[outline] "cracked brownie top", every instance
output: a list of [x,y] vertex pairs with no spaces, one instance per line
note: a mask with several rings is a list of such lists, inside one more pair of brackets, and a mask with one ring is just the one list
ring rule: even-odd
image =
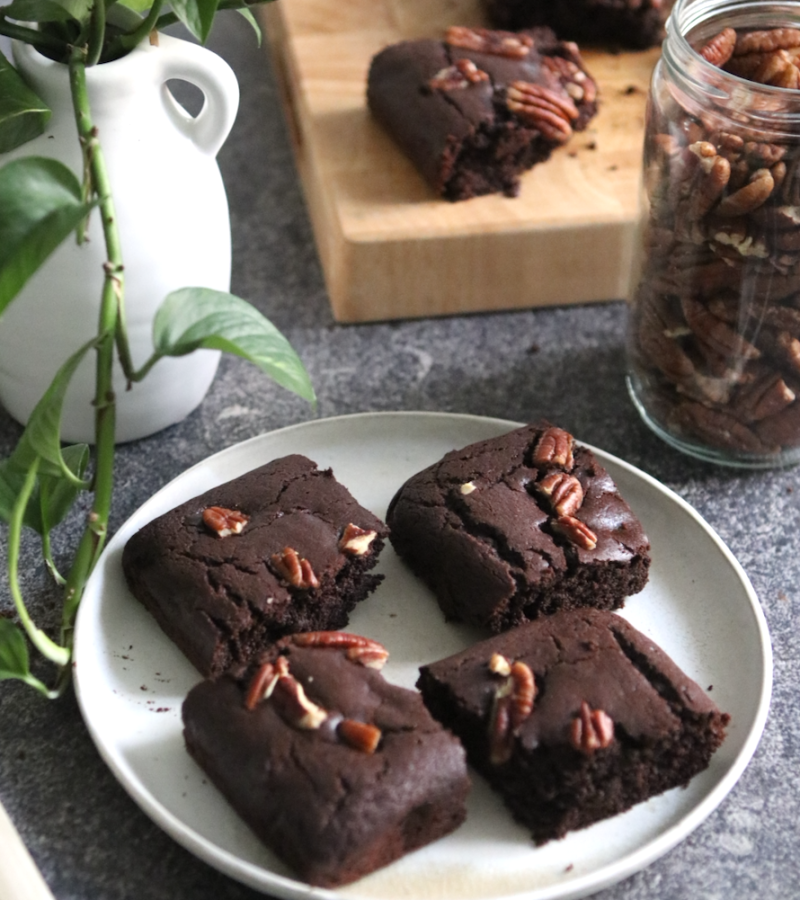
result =
[[203,674],[218,673],[234,662],[246,661],[268,641],[290,632],[344,626],[349,611],[378,584],[380,576],[364,574],[375,565],[387,531],[385,524],[358,503],[329,470],[319,470],[314,462],[300,455],[291,455],[267,464],[183,504],[146,525],[125,546],[122,566],[131,589]]
[[466,817],[465,799],[470,787],[463,747],[428,712],[419,693],[387,683],[377,669],[388,654],[380,643],[344,632],[314,632],[287,636],[245,670],[233,671],[219,679],[202,683],[190,692],[182,708],[188,750],[258,836],[306,882],[329,887],[347,883],[455,829]]
[[584,606],[614,608],[645,585],[649,564],[649,544],[640,522],[620,494],[607,471],[565,431],[542,422],[447,454],[442,460],[408,480],[392,500],[387,516],[394,548],[433,589],[448,617],[499,631],[558,608]]

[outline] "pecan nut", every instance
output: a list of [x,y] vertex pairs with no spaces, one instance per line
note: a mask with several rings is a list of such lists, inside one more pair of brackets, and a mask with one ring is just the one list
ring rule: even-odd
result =
[[546,498],[552,509],[558,516],[572,516],[579,510],[583,502],[584,494],[581,483],[576,477],[563,472],[555,471],[547,474],[534,486]]
[[336,731],[338,737],[346,744],[352,748],[364,753],[371,754],[376,753],[382,737],[382,730],[375,725],[348,718],[343,718],[338,725]]
[[552,526],[553,530],[567,539],[573,544],[584,550],[593,550],[596,548],[598,539],[594,532],[584,523],[575,517],[567,515],[564,515],[559,517],[552,522]]
[[511,697],[507,688],[496,693],[494,699],[490,719],[488,753],[489,763],[494,766],[501,765],[509,761],[513,748],[513,734],[511,726]]
[[564,143],[573,135],[572,124],[578,117],[578,111],[569,95],[541,85],[520,81],[514,81],[508,86],[506,94],[506,107],[525,122],[535,127],[548,139],[558,143]]
[[510,698],[509,714],[510,726],[512,730],[516,730],[530,715],[533,709],[536,692],[535,678],[531,669],[526,663],[518,660],[510,666],[510,676],[512,683]]
[[700,55],[710,63],[720,68],[730,59],[733,54],[737,39],[737,33],[733,28],[727,27],[720,32],[708,41],[699,51]]
[[288,674],[288,667],[285,656],[280,656],[277,663],[264,662],[256,671],[251,680],[245,696],[245,707],[252,711],[262,701],[270,697],[280,675]]
[[579,713],[572,721],[570,729],[570,742],[575,749],[586,754],[592,754],[597,750],[607,748],[614,740],[614,723],[610,716],[601,709],[592,709],[586,701],[582,701]]
[[292,586],[296,588],[305,590],[318,588],[320,583],[309,561],[299,556],[296,550],[287,545],[282,552],[271,555],[271,562],[275,571]]
[[206,527],[222,538],[232,535],[241,533],[249,521],[249,517],[239,511],[216,506],[203,509],[202,519]]
[[328,717],[328,712],[308,698],[302,684],[289,673],[278,677],[272,693],[272,701],[283,719],[292,726],[304,730],[317,730]]
[[511,665],[508,659],[500,653],[493,653],[488,664],[489,671],[497,675],[508,677],[511,673]]
[[532,456],[533,465],[551,465],[570,470],[574,467],[573,450],[573,436],[562,429],[550,426],[546,429],[540,437],[534,449]]
[[725,217],[740,216],[751,212],[764,204],[772,193],[775,184],[771,169],[761,168],[752,173],[747,184],[721,200],[716,209],[716,214]]
[[363,556],[370,550],[370,546],[377,536],[377,532],[373,530],[364,529],[358,526],[353,523],[349,523],[345,528],[338,544],[339,551],[355,556]]
[[307,647],[317,647],[343,649],[347,659],[369,668],[381,669],[389,656],[389,651],[381,644],[374,640],[363,636],[341,631],[315,631],[292,634],[291,639],[296,646]]
[[480,69],[470,59],[460,58],[451,65],[440,70],[428,81],[428,85],[431,90],[449,91],[466,89],[472,85],[489,81],[489,74]]
[[451,46],[504,57],[512,59],[521,59],[528,56],[533,45],[533,38],[529,35],[510,32],[462,26],[451,26],[445,32],[445,42]]

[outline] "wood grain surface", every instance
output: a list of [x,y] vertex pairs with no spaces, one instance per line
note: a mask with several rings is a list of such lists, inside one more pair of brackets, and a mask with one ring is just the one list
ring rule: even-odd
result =
[[448,24],[485,25],[477,0],[281,0],[261,8],[284,98],[297,159],[335,319],[345,323],[622,299],[627,293],[638,204],[644,113],[650,74],[660,51],[614,54],[583,49],[587,66],[600,85],[601,109],[588,129],[523,176],[520,197],[493,195],[455,203],[439,200],[379,125],[370,116],[365,103],[366,76],[371,57],[386,45],[403,39],[441,36]]

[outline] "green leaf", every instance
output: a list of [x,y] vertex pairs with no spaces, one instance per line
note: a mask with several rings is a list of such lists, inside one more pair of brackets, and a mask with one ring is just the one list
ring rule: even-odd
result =
[[200,348],[218,349],[239,356],[252,362],[281,385],[314,404],[315,396],[308,374],[299,358],[285,337],[257,310],[247,302],[233,295],[205,288],[185,288],[169,294],[156,314],[153,332],[154,346],[160,356],[181,356]]
[[42,133],[51,114],[50,109],[27,85],[13,66],[0,53],[0,153],[5,153],[33,139]]
[[67,462],[61,450],[60,424],[64,398],[72,376],[88,351],[97,345],[99,339],[95,338],[88,342],[71,356],[59,369],[50,385],[30,415],[25,431],[8,461],[13,470],[25,472],[37,457],[41,460],[39,471],[40,477],[63,477],[80,488],[86,487],[84,483]]
[[27,646],[23,633],[14,624],[4,617],[0,615],[0,679],[7,678],[23,678],[29,674],[29,658]]
[[88,487],[84,478],[90,455],[88,444],[78,444],[65,447],[62,452],[63,461],[74,477],[69,479],[60,474],[58,476],[44,475],[40,477],[38,497],[35,493],[34,498],[39,514],[39,523],[25,521],[41,534],[45,534],[60,523],[69,511],[79,493]]
[[68,8],[66,3],[61,3],[56,0],[14,0],[11,4],[2,8],[6,18],[22,22],[63,22],[80,18]]
[[5,523],[9,521],[17,499],[24,482],[24,471],[15,466],[10,459],[0,462],[0,517]]
[[81,185],[70,169],[55,160],[38,157],[31,157],[11,162],[0,169],[0,314],[44,261],[87,215],[93,204],[83,204],[81,197]]
[[153,4],[152,5],[152,0],[118,0],[119,5],[123,6],[138,13],[143,13],[149,10]]
[[26,473],[34,461],[39,458],[39,476],[37,489],[32,495],[25,512],[24,524],[43,535],[62,521],[80,491],[89,487],[84,477],[89,457],[88,445],[80,444],[65,447],[62,452],[60,444],[60,421],[63,399],[71,377],[84,355],[96,342],[92,341],[81,349],[62,366],[45,394],[34,409],[24,432],[11,456],[0,462],[0,518],[8,523],[24,484]]
[[96,0],[53,0],[59,5],[63,7],[72,18],[82,23],[88,22]]
[[252,26],[256,34],[258,47],[261,47],[262,41],[262,30],[259,24],[250,10],[249,8],[244,7],[237,10]]
[[209,34],[220,0],[172,0],[171,5],[173,11],[178,18],[201,43],[205,43]]
[[18,679],[33,687],[48,697],[55,697],[56,693],[49,690],[41,681],[31,674],[29,667],[29,658],[27,646],[24,636],[20,629],[0,615],[0,681],[10,679]]

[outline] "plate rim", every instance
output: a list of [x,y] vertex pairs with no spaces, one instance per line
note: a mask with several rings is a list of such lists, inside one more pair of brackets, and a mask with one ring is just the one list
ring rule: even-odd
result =
[[[631,463],[576,437],[576,441],[593,452],[603,463],[610,462],[670,500],[702,528],[731,567],[748,598],[762,654],[761,679],[758,706],[745,741],[720,781],[687,813],[653,839],[622,857],[569,881],[498,896],[495,900],[576,900],[617,883],[642,870],[673,849],[713,813],[736,784],[752,758],[761,739],[769,712],[773,682],[773,658],[771,640],[764,611],[747,573],[727,545],[700,513],[674,490]],[[349,884],[335,890],[314,887],[248,861],[212,842],[165,807],[144,785],[128,764],[116,758],[100,735],[86,706],[87,702],[82,685],[82,667],[78,665],[84,630],[81,625],[91,604],[81,603],[75,623],[74,689],[82,717],[99,754],[120,785],[157,826],[203,862],[235,880],[261,892],[280,890],[286,898],[308,897],[323,900],[347,900]],[[470,423],[513,430],[527,423],[502,418],[449,412],[401,410],[353,413],[312,419],[263,432],[211,454],[174,476],[127,517],[113,535],[86,585],[84,599],[96,581],[100,581],[108,561],[135,519],[181,481],[224,456],[245,452],[252,445],[289,435],[294,431],[330,427],[344,421],[411,418]]]

